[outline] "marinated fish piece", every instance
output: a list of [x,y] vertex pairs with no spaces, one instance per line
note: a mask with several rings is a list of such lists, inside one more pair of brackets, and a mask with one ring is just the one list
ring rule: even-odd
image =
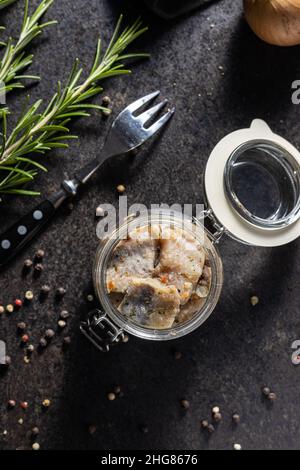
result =
[[202,245],[200,245],[194,237],[180,229],[168,229],[164,228],[162,232],[162,238],[160,244],[161,248],[159,264],[155,272],[174,272],[184,277],[186,281],[191,282],[195,287],[202,273],[205,261],[205,251]]
[[151,328],[162,329],[171,328],[180,309],[180,297],[175,286],[166,285],[157,279],[146,278],[148,279],[132,278],[131,283],[123,300],[119,307],[119,311],[128,318],[137,323]]
[[191,320],[195,314],[199,312],[205,303],[206,299],[193,294],[189,301],[185,305],[181,307],[180,311],[177,315],[175,321],[176,324],[180,324],[185,322]]
[[203,272],[198,284],[197,285],[195,290],[195,294],[200,298],[205,298],[208,296],[211,286],[212,273],[211,268],[206,265],[205,265],[203,269]]
[[132,277],[151,277],[157,259],[159,244],[158,240],[152,238],[153,232],[148,230],[148,228],[143,228],[143,230],[132,232],[126,240],[122,240],[117,246],[112,254],[107,270],[107,275],[106,279],[108,292],[120,292],[125,293],[128,287],[130,286]]
[[177,273],[171,272],[162,272],[164,273],[159,273],[158,277],[161,281],[163,283],[169,285],[174,285],[177,289],[180,297],[180,301],[181,305],[182,305],[186,304],[189,300],[193,291],[194,287],[192,283],[187,281],[184,277]]

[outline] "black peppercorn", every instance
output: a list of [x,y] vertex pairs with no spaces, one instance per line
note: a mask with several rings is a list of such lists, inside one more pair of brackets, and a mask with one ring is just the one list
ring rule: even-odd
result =
[[46,339],[45,338],[41,338],[39,342],[40,347],[45,348],[47,345],[48,344]]
[[44,285],[41,287],[41,291],[42,295],[46,296],[47,295],[48,295],[50,291],[50,287],[48,285]]
[[17,329],[20,331],[24,331],[26,328],[26,323],[24,322],[19,322],[17,325]]
[[184,399],[182,401],[181,399],[181,404],[182,408],[187,409],[190,407],[190,404],[188,400]]
[[67,337],[64,337],[63,342],[63,343],[65,346],[69,346],[71,342],[71,339],[68,335]]
[[209,424],[207,428],[207,429],[210,434],[214,433],[215,429],[213,425],[211,424]]
[[32,260],[28,259],[27,258],[24,262],[24,269],[29,269],[31,268],[33,264]]
[[66,294],[66,290],[62,287],[59,287],[56,291],[56,293],[57,297],[61,298]]
[[270,392],[268,396],[267,395],[268,400],[272,401],[272,402],[276,400],[277,398],[276,394],[274,392]]
[[235,424],[238,424],[240,422],[240,418],[239,414],[235,413],[232,415],[232,419]]
[[207,429],[209,425],[209,422],[206,420],[202,420],[201,422],[201,426],[203,429]]
[[36,274],[40,274],[43,270],[44,269],[43,264],[39,263],[37,263],[34,267],[35,272]]
[[41,260],[43,259],[45,254],[44,250],[40,249],[35,253],[35,259],[37,260]]
[[37,436],[39,433],[39,428],[36,426],[32,428],[31,432],[33,436]]
[[55,334],[54,330],[51,329],[47,329],[45,333],[45,337],[49,339],[53,338]]
[[68,311],[66,310],[64,310],[60,312],[60,318],[64,320],[68,318],[70,315]]
[[222,420],[222,416],[221,413],[215,413],[213,416],[214,421],[218,423],[219,422]]
[[263,387],[262,390],[263,395],[267,396],[269,395],[271,391],[269,387]]

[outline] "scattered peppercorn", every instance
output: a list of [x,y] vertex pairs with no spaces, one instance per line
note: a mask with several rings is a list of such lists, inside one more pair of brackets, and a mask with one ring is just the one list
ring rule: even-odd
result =
[[242,446],[240,444],[236,443],[233,445],[234,450],[239,450],[237,451],[242,450]]
[[124,333],[123,340],[122,339],[123,343],[127,343],[129,340],[129,336],[125,334]]
[[34,352],[35,348],[34,345],[30,344],[27,348],[27,352],[30,353]]
[[16,405],[16,401],[14,400],[9,400],[8,403],[8,407],[10,408],[14,408]]
[[119,194],[123,194],[126,190],[125,186],[121,184],[117,186],[117,191]]
[[104,96],[102,99],[102,104],[106,106],[108,106],[111,102],[111,100],[109,96]]
[[109,401],[113,401],[117,398],[116,397],[115,393],[111,392],[109,393],[108,393],[107,397]]
[[222,417],[221,413],[214,413],[213,417],[214,421],[218,423],[219,422],[221,422],[222,418]]
[[24,262],[24,267],[25,269],[29,269],[31,268],[33,264],[32,260],[28,259],[27,258]]
[[47,345],[48,344],[46,339],[45,338],[41,338],[39,342],[39,346],[43,348],[45,348]]
[[36,274],[40,274],[44,269],[44,268],[43,264],[39,263],[37,263],[36,265],[35,263],[34,269]]
[[187,409],[190,407],[190,404],[188,400],[184,399],[182,399],[180,403],[182,407],[182,408]]
[[26,328],[26,323],[24,322],[19,322],[17,325],[17,329],[21,331],[24,331]]
[[240,418],[239,414],[235,413],[232,415],[232,419],[235,424],[238,424],[240,422]]
[[209,422],[206,420],[202,420],[201,422],[201,426],[203,429],[207,429],[209,425]]
[[177,360],[181,359],[182,355],[183,354],[179,351],[175,351],[174,354],[174,358]]
[[214,406],[212,409],[212,413],[213,415],[219,413],[220,413],[220,408],[218,406]]
[[30,363],[30,359],[29,356],[24,356],[24,360],[23,358],[25,364],[29,364]]
[[121,393],[121,388],[118,384],[118,386],[115,386],[114,389],[114,393],[118,395],[119,394]]
[[276,394],[274,392],[270,392],[268,396],[267,395],[268,400],[272,401],[272,402],[276,400],[277,398]]
[[32,428],[31,432],[33,436],[37,436],[39,433],[39,428],[36,426]]
[[44,399],[42,403],[42,406],[45,408],[49,408],[51,404],[51,401],[48,399]]
[[94,299],[93,295],[89,294],[87,297],[87,299],[89,302],[93,302]]
[[59,320],[58,322],[58,326],[62,329],[65,328],[66,324],[67,323],[63,320]]
[[24,401],[20,402],[20,407],[25,410],[27,409],[29,405],[28,402]]
[[88,431],[90,435],[96,434],[94,433],[98,430],[97,429],[96,425],[92,424],[90,426],[89,424]]
[[42,260],[44,258],[45,254],[44,250],[40,249],[35,253],[35,259],[38,260]]
[[70,315],[68,311],[67,310],[63,310],[62,312],[61,310],[60,317],[60,318],[65,320],[65,319],[69,318]]
[[262,390],[263,395],[267,396],[269,395],[271,391],[269,387],[263,387]]
[[56,291],[56,293],[57,297],[63,298],[62,297],[66,294],[66,290],[63,287],[59,287]]
[[0,306],[0,314],[3,314],[5,311],[4,307],[1,305]]
[[15,299],[14,304],[16,308],[21,308],[23,305],[23,303],[21,299]]
[[63,338],[63,342],[64,346],[69,346],[71,342],[71,338],[68,336]]
[[14,309],[14,306],[12,304],[8,304],[6,307],[6,311],[9,313],[13,313]]
[[6,366],[10,366],[12,361],[11,362],[11,357],[7,355],[5,357],[5,362]]
[[211,424],[209,424],[207,428],[207,429],[210,434],[214,433],[215,429],[215,427]]
[[32,444],[32,448],[35,452],[36,451],[40,450],[40,444],[36,442]]
[[18,424],[22,425],[24,421],[21,417],[18,421]]
[[29,292],[28,290],[25,294],[25,299],[29,301],[31,301],[33,298],[33,292],[29,290]]
[[28,343],[29,339],[29,335],[28,334],[24,334],[21,338],[22,343]]
[[50,329],[47,329],[45,333],[45,337],[49,339],[53,338],[55,335],[55,334],[54,330]]
[[47,285],[43,285],[41,288],[41,294],[45,296],[49,294],[50,291],[50,287]]
[[252,306],[256,306],[259,302],[259,298],[256,296],[252,296],[250,299],[250,301],[252,305]]

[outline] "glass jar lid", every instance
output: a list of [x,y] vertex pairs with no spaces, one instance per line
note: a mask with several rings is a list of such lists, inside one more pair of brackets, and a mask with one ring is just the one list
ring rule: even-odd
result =
[[222,139],[210,155],[205,172],[205,189],[207,201],[216,218],[220,222],[231,237],[248,244],[263,246],[279,246],[290,242],[300,236],[300,155],[297,149],[284,139],[273,133],[265,122],[257,119],[253,121],[250,128],[236,131]]

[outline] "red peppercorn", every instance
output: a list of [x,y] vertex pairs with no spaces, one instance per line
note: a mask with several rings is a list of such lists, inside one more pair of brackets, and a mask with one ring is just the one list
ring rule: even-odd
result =
[[27,409],[29,405],[28,406],[28,402],[24,401],[20,403],[20,407],[25,410],[26,409]]
[[17,308],[21,308],[23,304],[22,300],[20,299],[15,299],[14,303]]
[[27,343],[29,340],[29,336],[26,334],[25,334],[21,337],[21,341],[24,343]]

